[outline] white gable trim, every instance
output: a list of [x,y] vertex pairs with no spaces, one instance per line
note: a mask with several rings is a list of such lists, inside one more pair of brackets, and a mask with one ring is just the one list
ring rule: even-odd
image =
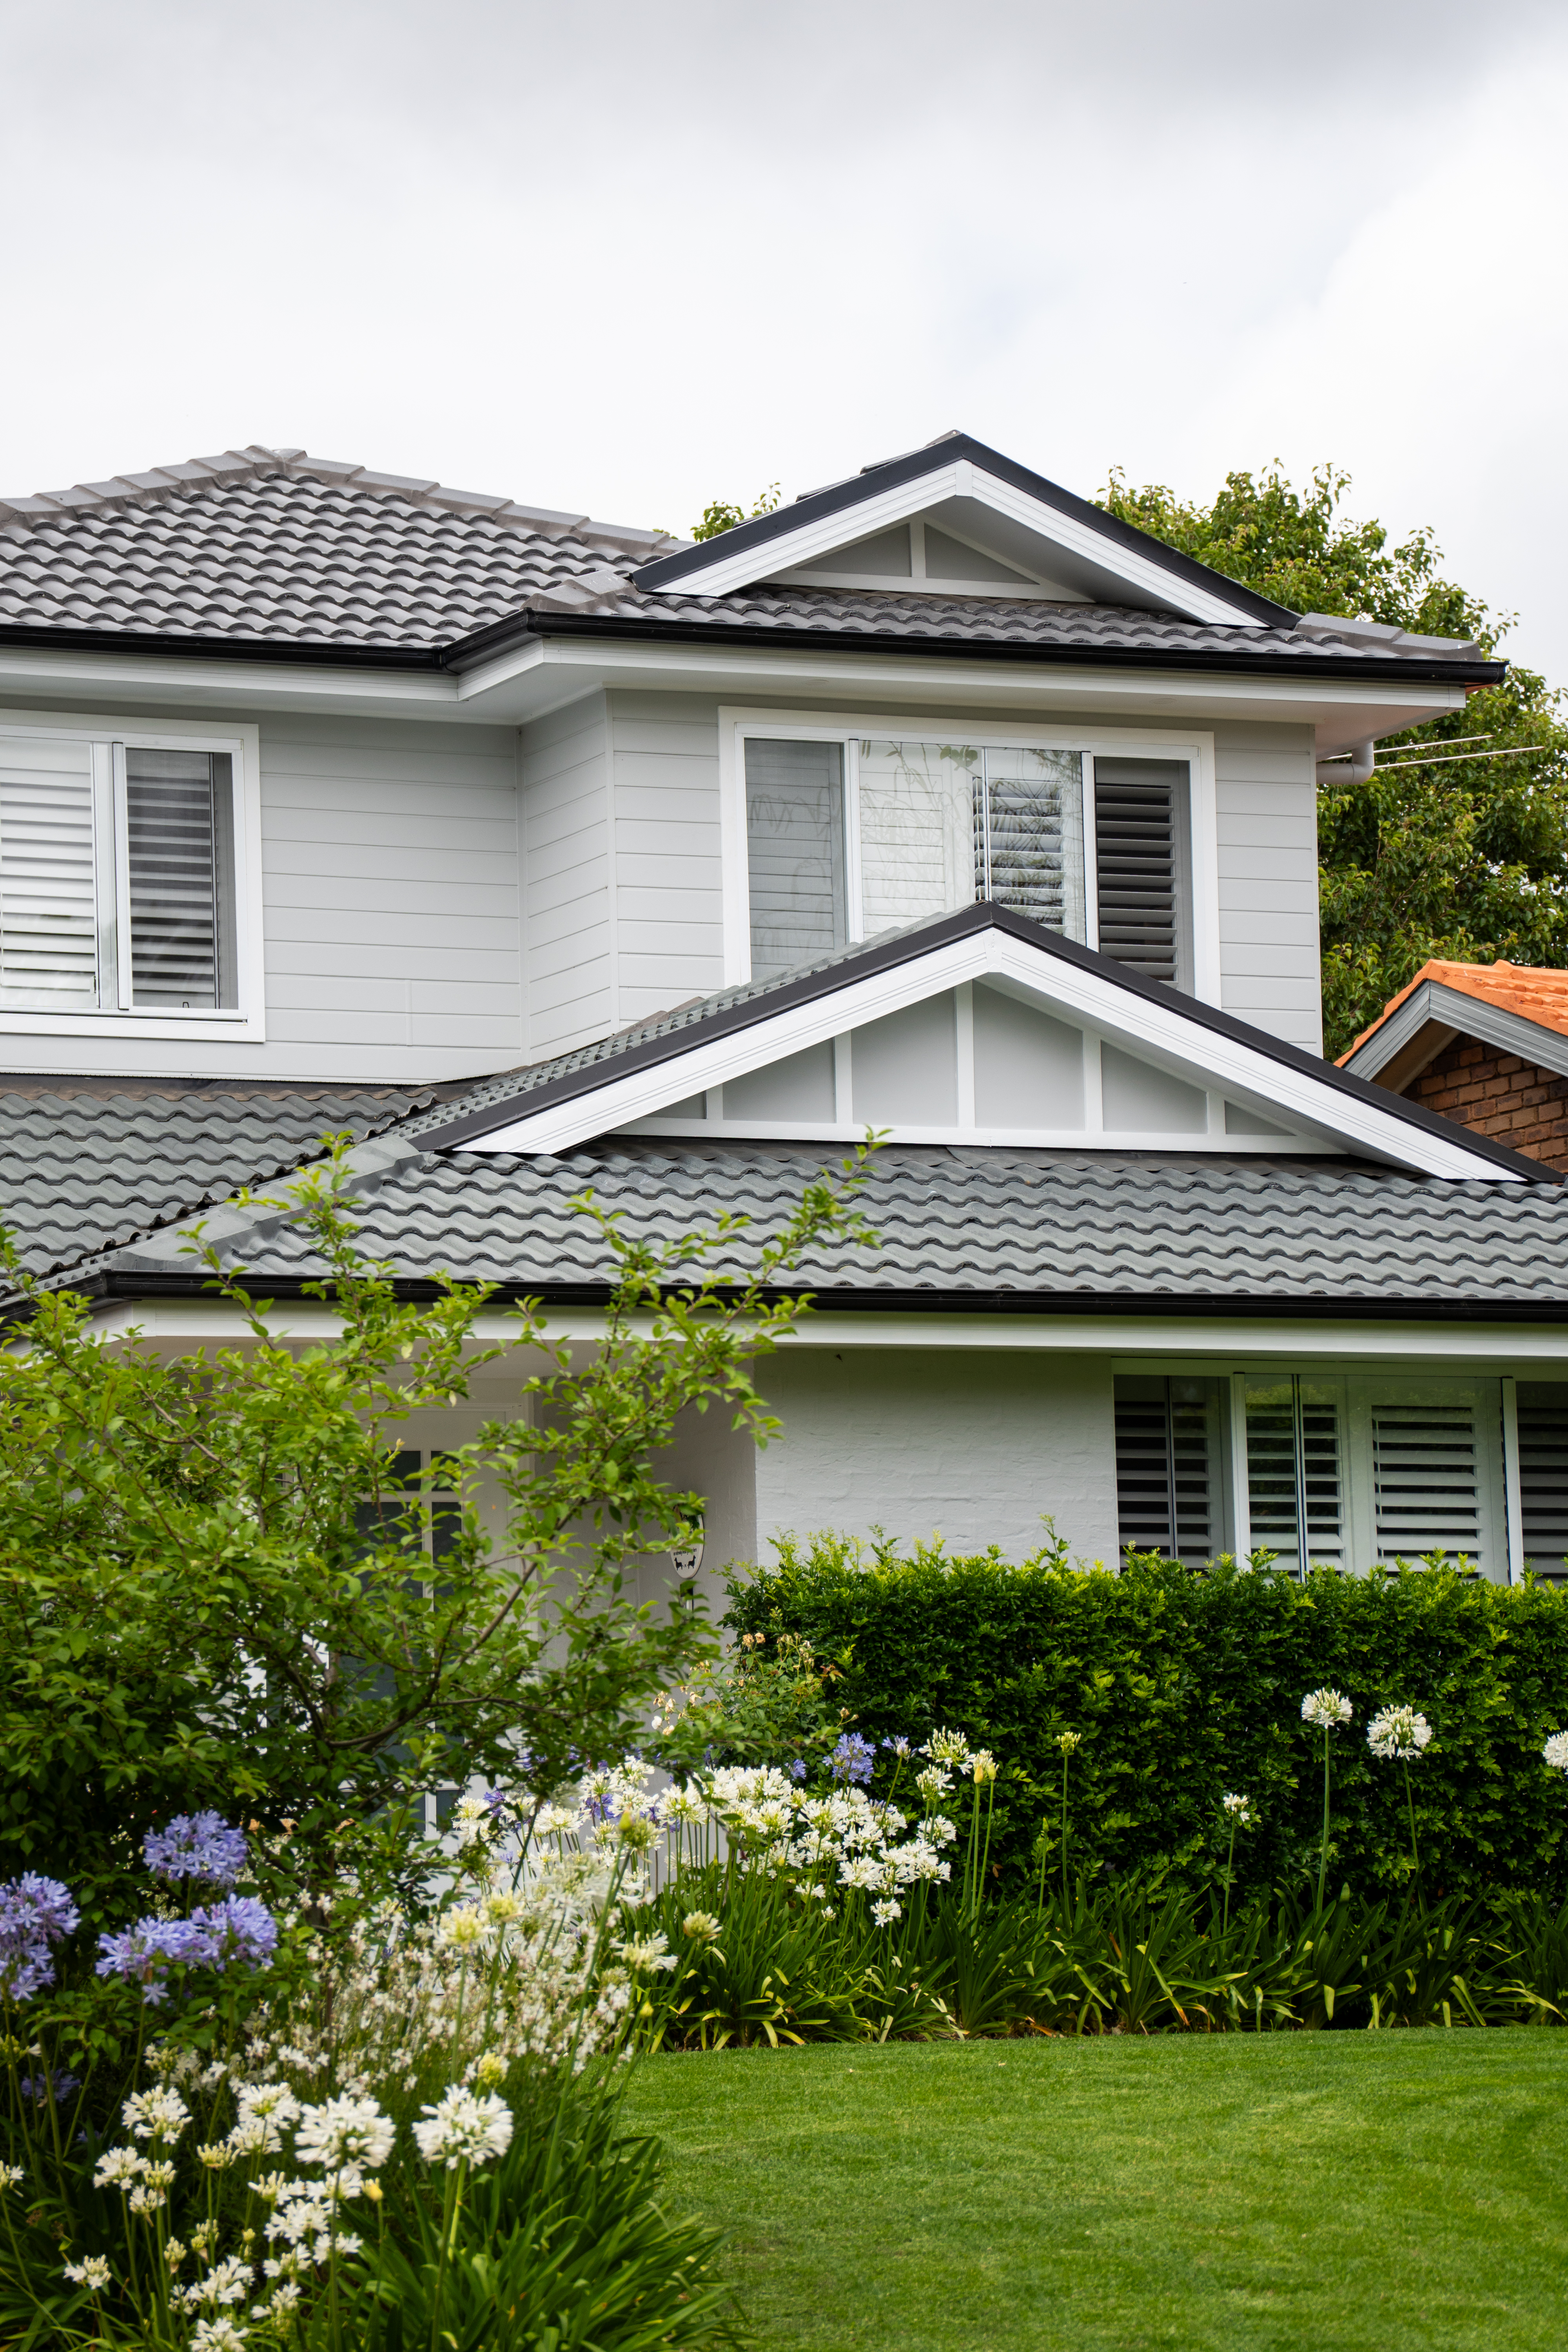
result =
[[1258,627],[1256,614],[1214,591],[1184,580],[1172,570],[990,474],[969,459],[961,459],[725,557],[700,561],[701,550],[687,568],[668,571],[650,593],[701,597],[723,595],[802,566],[914,516],[947,499],[970,499],[1015,521],[1049,543],[1127,583],[1139,598],[1200,622]]
[[[516,1119],[461,1143],[465,1151],[560,1154],[597,1135],[658,1116],[670,1106],[933,995],[977,980],[998,980],[1013,994],[1130,1051],[1186,1082],[1221,1096],[1296,1132],[1317,1137],[1331,1151],[1349,1150],[1426,1175],[1513,1181],[1525,1180],[1467,1146],[1462,1129],[1450,1141],[1373,1102],[1366,1102],[1190,1017],[1178,1003],[1150,1001],[1103,972],[1045,951],[990,924],[898,964],[855,979],[807,1003],[791,1004],[727,1034],[701,1039],[652,1066],[617,1073],[613,1060],[593,1089],[530,1112],[523,1104]],[[1080,1149],[1183,1149],[1202,1139],[1114,1138],[1077,1133],[1060,1139]],[[1236,1136],[1227,1146],[1237,1155],[1270,1148],[1268,1139]]]

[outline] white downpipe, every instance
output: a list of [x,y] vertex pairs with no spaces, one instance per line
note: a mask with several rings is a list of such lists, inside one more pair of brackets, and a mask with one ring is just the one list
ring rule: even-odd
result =
[[1361,784],[1368,781],[1373,771],[1375,745],[1369,740],[1352,748],[1348,754],[1318,761],[1316,764],[1316,779],[1319,783]]

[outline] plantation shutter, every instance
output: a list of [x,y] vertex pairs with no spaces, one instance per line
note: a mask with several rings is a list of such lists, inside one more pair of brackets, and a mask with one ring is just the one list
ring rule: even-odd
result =
[[1562,1578],[1568,1570],[1568,1383],[1520,1383],[1517,1393],[1522,1548],[1525,1559],[1539,1575]]
[[1435,1552],[1476,1559],[1484,1547],[1482,1477],[1474,1404],[1467,1401],[1449,1403],[1372,1404],[1371,1414],[1375,1543],[1378,1559],[1417,1559]]
[[91,745],[78,740],[0,735],[0,988],[67,1009],[89,1009],[98,1003],[98,980],[94,805]]
[[232,946],[226,940],[227,821],[232,794],[227,755],[129,748],[125,754],[125,801],[132,1002],[136,1006],[204,1009],[232,1003]]
[[745,747],[752,963],[752,979],[767,978],[847,943],[843,755],[842,744],[748,739]]
[[999,901],[1069,937],[1083,939],[1082,761],[1079,754],[987,751],[973,786],[975,898]]
[[1212,1558],[1220,1547],[1218,1480],[1215,1474],[1217,1412],[1215,1386],[1210,1381],[1126,1376],[1116,1379],[1114,1399],[1119,1547],[1201,1562]]
[[1184,984],[1186,971],[1187,893],[1184,844],[1188,777],[1185,762],[1095,758],[1094,807],[1099,942],[1101,951],[1150,977],[1174,985]]
[[1343,1564],[1345,1536],[1340,1401],[1333,1385],[1289,1374],[1271,1381],[1247,1381],[1246,1394],[1246,1442],[1251,1545],[1277,1554],[1282,1566],[1300,1571],[1302,1564]]

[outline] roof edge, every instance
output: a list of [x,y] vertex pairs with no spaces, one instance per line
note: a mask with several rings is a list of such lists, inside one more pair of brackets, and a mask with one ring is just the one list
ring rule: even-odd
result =
[[1152,980],[994,901],[980,902],[852,954],[688,1024],[468,1114],[422,1131],[426,1150],[448,1150],[548,1108],[590,1096],[611,1080],[679,1058],[696,1043],[742,1032],[784,1011],[836,994],[850,982],[895,969],[990,927],[1116,984],[1135,999],[1169,1010],[1173,1003],[1188,1020],[1355,1100],[1450,1144],[1459,1135],[1468,1149],[1512,1175],[1552,1183],[1568,1181],[1560,1172],[1392,1093],[1216,1008]]

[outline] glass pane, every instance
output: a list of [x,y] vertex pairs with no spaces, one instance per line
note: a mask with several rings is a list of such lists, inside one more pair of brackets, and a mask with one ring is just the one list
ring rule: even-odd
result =
[[163,750],[126,750],[127,825],[133,1004],[182,1010],[212,1009],[220,1002],[220,933],[219,815],[216,796],[219,782],[227,795],[227,756]]
[[752,978],[766,979],[847,943],[844,836],[843,749],[840,744],[749,739],[746,743],[747,828]]
[[1081,757],[1078,754],[1009,749],[986,751],[973,810],[975,856],[974,898],[994,899],[1076,940],[1085,939]]
[[912,740],[870,740],[859,746],[858,816],[865,929],[868,935],[913,921],[929,919],[968,904],[975,895],[972,810],[975,781],[982,772],[982,755],[977,747]]
[[1301,1532],[1305,1521],[1307,1560],[1338,1563],[1343,1552],[1342,1501],[1337,1391],[1324,1383],[1285,1375],[1271,1381],[1248,1381],[1246,1402],[1248,1501],[1252,1547],[1276,1552],[1288,1566],[1299,1565],[1302,1551]]
[[47,1003],[67,1000],[64,1009],[84,1009],[97,1002],[97,907],[90,748],[84,742],[0,736],[0,987],[39,996]]

